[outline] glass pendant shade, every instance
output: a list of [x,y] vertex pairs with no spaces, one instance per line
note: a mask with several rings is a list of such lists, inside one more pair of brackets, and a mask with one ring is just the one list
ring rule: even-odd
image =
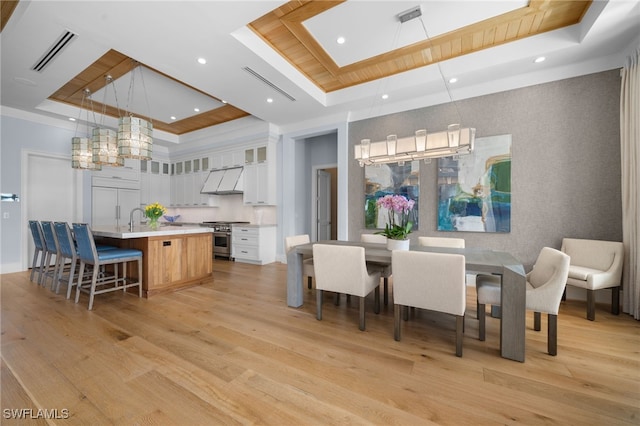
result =
[[427,130],[425,129],[420,129],[415,132],[415,148],[416,152],[423,152],[426,150]]
[[117,139],[118,155],[123,158],[128,158],[144,160],[150,160],[152,152],[152,136],[153,128],[152,123],[141,118],[131,116],[119,117],[119,122]]
[[118,151],[116,133],[114,130],[96,127],[92,131],[92,156],[93,162],[97,164],[113,166],[117,167],[124,166],[124,158],[118,156]]
[[387,154],[390,156],[395,156],[396,154],[397,140],[397,136],[395,135],[388,135],[387,138]]
[[448,139],[449,147],[452,148],[458,147],[460,143],[460,124],[452,124],[448,126]]
[[72,139],[72,168],[76,169],[97,170],[101,170],[101,165],[97,164],[92,161],[93,154],[92,153],[92,142],[90,138],[74,137]]

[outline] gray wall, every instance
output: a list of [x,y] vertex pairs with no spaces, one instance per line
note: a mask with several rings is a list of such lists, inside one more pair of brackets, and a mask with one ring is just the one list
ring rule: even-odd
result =
[[[511,233],[505,234],[437,231],[437,196],[436,191],[437,161],[420,165],[420,230],[412,234],[413,240],[419,235],[435,235],[465,238],[467,247],[484,247],[509,251],[522,261],[528,270],[544,245],[560,249],[562,237],[584,238],[622,241],[621,211],[619,117],[620,80],[618,69],[604,72],[461,101],[457,103],[463,126],[476,127],[478,137],[512,134],[512,204]],[[444,130],[448,124],[457,120],[454,107],[448,104],[354,122],[349,125],[349,150],[362,139],[384,140],[387,134],[395,133],[400,137],[411,136],[416,129]],[[363,231],[364,170],[354,160],[349,163],[349,239],[356,240]]]
[[335,132],[328,134],[305,139],[305,150],[306,158],[305,162],[306,166],[305,171],[305,186],[306,190],[305,199],[305,209],[306,213],[305,230],[303,233],[312,235],[312,229],[313,225],[311,221],[312,215],[312,190],[314,166],[337,165],[337,135]]

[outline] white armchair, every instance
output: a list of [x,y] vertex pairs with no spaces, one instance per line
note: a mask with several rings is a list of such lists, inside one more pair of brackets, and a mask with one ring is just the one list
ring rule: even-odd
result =
[[571,257],[567,285],[583,288],[587,290],[587,318],[592,321],[595,319],[595,291],[600,289],[611,288],[612,292],[611,313],[619,315],[619,291],[623,266],[624,248],[623,243],[619,242],[582,239],[564,238],[561,250]]
[[[309,243],[310,239],[309,235],[304,234],[300,235],[290,236],[285,238],[285,251],[287,255],[295,246]],[[310,256],[306,256],[303,260],[302,269],[303,267],[303,276],[306,276],[308,281],[308,288],[311,289],[312,287],[312,280],[314,276],[314,267],[313,260]]]
[[466,304],[465,259],[463,255],[410,251],[402,251],[394,250],[392,254],[392,268],[394,272],[394,340],[399,341],[401,336],[400,325],[401,310],[404,309],[406,319],[406,307],[413,307],[452,314],[456,317],[456,356],[462,356],[462,344],[464,317]]
[[317,319],[322,320],[322,306],[323,294],[325,290],[359,297],[359,329],[365,331],[365,297],[373,291],[375,298],[375,314],[379,313],[380,303],[378,288],[380,283],[380,272],[368,272],[365,257],[365,248],[355,246],[341,246],[326,244],[313,244],[313,252],[316,286],[317,310]]
[[[534,329],[539,332],[541,328],[541,312],[548,313],[548,354],[557,356],[557,315],[569,272],[570,257],[562,252],[545,246],[541,251],[531,272],[527,273],[526,292],[526,309],[534,311]],[[486,275],[478,275],[476,283],[479,308],[479,340],[485,341],[485,305],[488,304],[497,306],[501,304],[501,286],[499,277]]]

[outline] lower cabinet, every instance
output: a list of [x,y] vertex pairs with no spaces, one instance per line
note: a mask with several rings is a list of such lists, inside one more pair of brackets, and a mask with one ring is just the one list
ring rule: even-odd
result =
[[275,245],[276,229],[275,225],[232,225],[232,245],[231,256],[237,262],[249,263],[262,265],[275,262]]

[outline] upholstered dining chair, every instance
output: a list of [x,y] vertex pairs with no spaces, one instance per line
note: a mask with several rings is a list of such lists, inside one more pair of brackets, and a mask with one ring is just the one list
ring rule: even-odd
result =
[[560,250],[571,257],[567,285],[587,289],[587,319],[595,321],[595,290],[611,288],[611,313],[618,316],[620,303],[619,292],[623,267],[624,249],[623,242],[582,239],[564,238]]
[[30,281],[34,282],[35,275],[37,272],[37,283],[41,284],[43,277],[44,266],[46,254],[45,253],[45,243],[41,225],[39,221],[29,220],[28,222],[33,241],[35,246],[30,276]]
[[462,357],[463,328],[466,303],[465,267],[465,256],[458,254],[452,254],[394,250],[392,254],[394,305],[394,339],[399,342],[401,338],[401,326],[400,322],[401,310],[405,310],[405,319],[407,319],[406,308],[412,307],[430,310],[454,315],[456,319],[456,356]]
[[[371,262],[367,265],[370,271],[379,271],[383,281],[383,302],[386,307],[388,304],[388,281],[392,274],[392,269],[391,265],[385,265]],[[386,244],[388,238],[384,235],[378,234],[365,233],[361,233],[361,242],[367,243],[371,243]]]
[[419,236],[418,239],[418,244],[422,246],[437,247],[462,248],[465,248],[465,240],[462,238],[438,237]]
[[[86,266],[92,266],[92,278],[90,282],[79,279],[76,286],[76,292],[75,303],[78,303],[81,290],[89,293],[89,301],[88,310],[92,309],[95,295],[118,290],[125,292],[129,288],[138,287],[138,296],[142,298],[142,283],[143,275],[142,258],[143,254],[141,250],[120,248],[98,251],[90,228],[87,224],[74,223],[73,228],[80,261],[79,277],[83,277]],[[127,262],[136,261],[138,269],[137,280],[131,283],[126,275],[127,271]],[[106,265],[113,265],[114,273],[98,278],[100,268]],[[119,270],[121,265],[121,277]]]
[[[569,271],[570,257],[561,251],[545,246],[541,251],[532,270],[527,274],[526,291],[526,309],[534,311],[534,329],[539,332],[541,328],[541,313],[548,313],[548,353],[553,356],[557,355],[557,318],[559,307],[566,283]],[[496,276],[478,275],[476,282],[479,307],[479,340],[484,341],[486,328],[485,321],[486,317],[485,308],[486,303],[497,306],[501,304],[501,293],[500,278]]]
[[[309,235],[305,234],[290,236],[285,238],[285,251],[287,255],[295,246],[310,243],[310,239]],[[303,258],[302,270],[303,268],[303,276],[307,277],[308,288],[311,289],[312,287],[312,282],[314,275],[314,270],[313,257],[307,256]]]
[[378,314],[380,309],[380,299],[378,289],[380,282],[380,272],[368,272],[365,257],[365,247],[351,246],[341,246],[326,244],[313,244],[313,253],[316,285],[317,319],[322,320],[322,304],[324,291],[336,292],[338,296],[342,293],[359,297],[359,327],[360,331],[365,331],[365,297],[374,291],[375,303],[375,313]]

